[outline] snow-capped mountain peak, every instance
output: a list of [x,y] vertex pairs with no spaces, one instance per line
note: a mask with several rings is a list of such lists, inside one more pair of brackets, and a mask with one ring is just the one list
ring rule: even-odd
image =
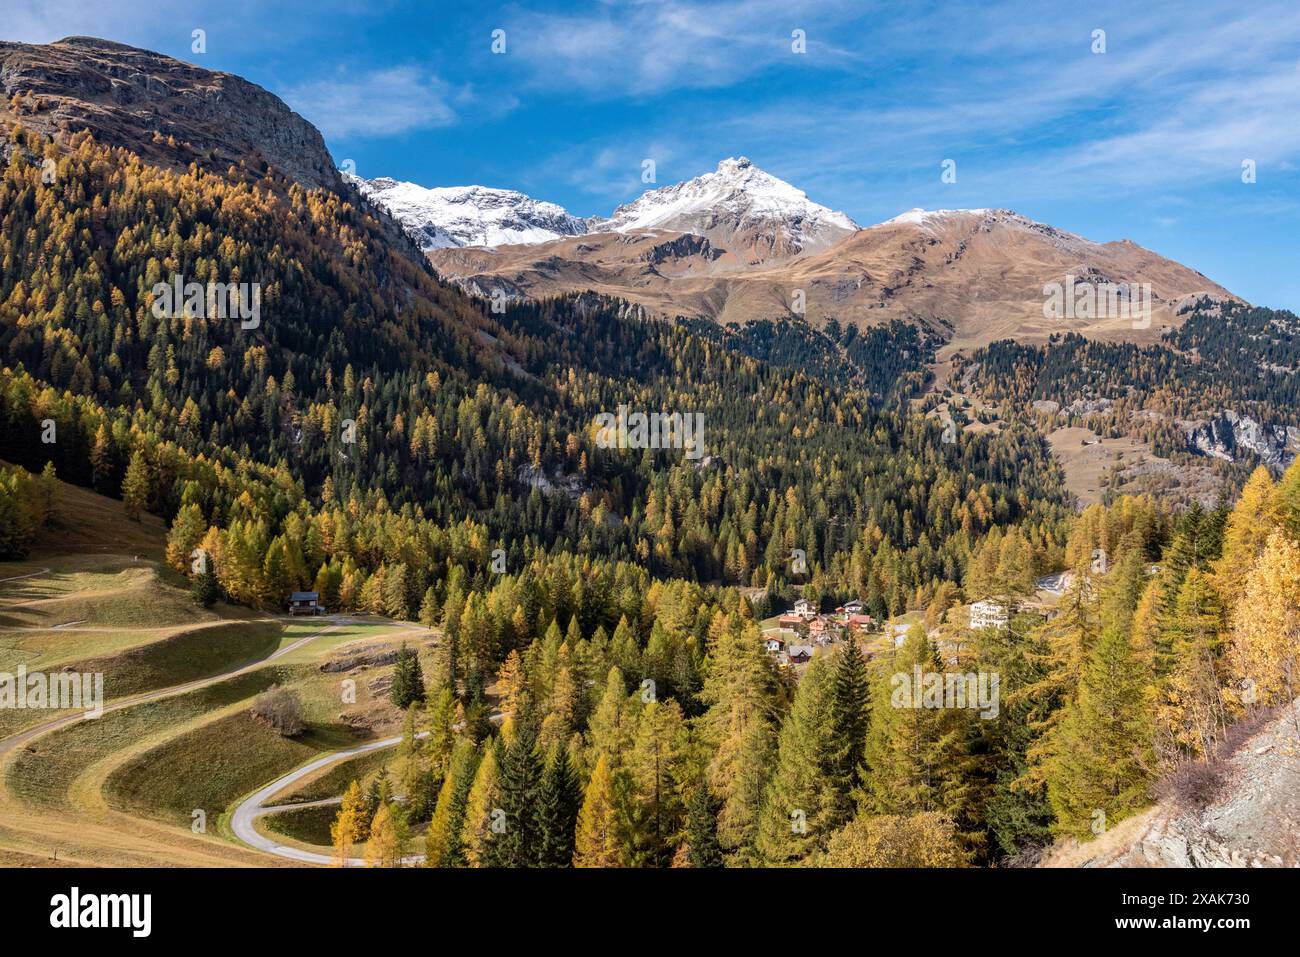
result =
[[344,174],[366,196],[403,224],[423,250],[451,247],[539,243],[565,236],[585,234],[588,230],[588,221],[572,215],[556,204],[538,200],[513,190],[474,186],[429,188],[384,177],[368,180]]
[[365,196],[394,216],[426,251],[438,248],[540,243],[568,236],[655,229],[697,234],[747,261],[757,263],[824,249],[859,228],[848,216],[811,201],[801,190],[755,166],[747,157],[723,159],[715,170],[679,184],[649,190],[633,202],[618,207],[610,217],[578,218],[554,203],[536,200],[514,190],[472,186],[429,188],[385,177],[368,180],[344,174]]
[[765,259],[825,248],[859,227],[844,214],[811,201],[803,191],[757,167],[746,157],[724,159],[715,170],[681,183],[648,191],[636,200],[618,207],[609,219],[595,225],[595,230],[625,232],[641,229],[669,229],[702,235],[734,251]]

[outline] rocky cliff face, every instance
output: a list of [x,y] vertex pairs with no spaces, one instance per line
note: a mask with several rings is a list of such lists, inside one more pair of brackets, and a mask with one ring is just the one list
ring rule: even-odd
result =
[[18,124],[52,137],[88,128],[100,143],[128,148],[159,165],[183,167],[192,162],[220,174],[243,161],[256,173],[267,164],[305,186],[341,190],[341,181],[318,130],[268,91],[235,75],[207,70],[156,53],[94,38],[72,37],[45,46],[0,41],[0,128]]
[[1200,454],[1235,462],[1244,452],[1253,453],[1264,464],[1278,468],[1285,468],[1294,460],[1300,448],[1300,428],[1262,424],[1247,416],[1241,416],[1231,410],[1225,410],[1207,421],[1190,423],[1185,426],[1190,447]]

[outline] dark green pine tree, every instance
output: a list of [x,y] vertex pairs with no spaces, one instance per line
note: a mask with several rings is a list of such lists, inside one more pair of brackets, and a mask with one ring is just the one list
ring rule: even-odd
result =
[[1161,564],[1164,570],[1161,579],[1163,587],[1161,598],[1161,613],[1167,619],[1175,614],[1178,596],[1188,572],[1198,565],[1196,539],[1182,532],[1175,535],[1169,547],[1165,550]]
[[695,868],[719,868],[725,865],[717,835],[717,818],[720,806],[709,790],[706,782],[701,780],[695,790],[687,810],[687,845],[689,864]]
[[490,711],[486,697],[481,673],[473,670],[466,679],[466,711],[465,734],[472,740],[476,742],[485,740],[491,732]]
[[409,657],[409,678],[411,687],[412,701],[423,705],[426,699],[426,693],[425,682],[419,657],[418,651],[411,651]]
[[1100,817],[1107,828],[1146,804],[1155,762],[1152,746],[1154,735],[1151,711],[1143,692],[1151,677],[1134,655],[1129,634],[1119,627],[1106,628],[1091,652],[1081,677],[1076,699],[1068,705],[1053,739],[1053,753],[1047,769],[1048,796],[1056,817],[1054,828],[1058,833],[1086,838]]
[[190,592],[192,598],[200,607],[208,608],[215,604],[219,596],[219,586],[215,574],[210,570],[206,570],[193,576],[191,581]]
[[863,764],[866,734],[869,723],[869,680],[865,660],[855,640],[849,638],[836,660],[832,689],[831,714],[835,750],[832,754],[828,774],[836,795],[839,817],[836,823],[844,823],[852,816],[855,790]]
[[405,710],[413,700],[411,685],[411,671],[409,663],[409,651],[406,645],[402,644],[398,651],[393,671],[389,695],[390,701],[398,708]]
[[1186,538],[1190,544],[1191,559],[1190,566],[1203,571],[1209,568],[1210,564],[1220,556],[1224,524],[1229,510],[1222,502],[1214,510],[1207,510],[1195,499],[1176,524],[1176,535]]
[[1021,786],[1030,770],[1029,751],[1043,733],[1044,717],[1059,708],[1059,695],[1051,687],[1052,650],[1044,629],[1032,627],[1033,617],[1028,614],[1014,615],[1008,628],[976,630],[973,644],[980,672],[1000,675],[999,694],[1000,704],[999,719],[974,721],[972,747],[982,807],[982,827],[989,837],[988,846],[992,852],[1015,856],[1028,847],[1050,844],[1052,811],[1044,789]]
[[1223,538],[1230,507],[1226,502],[1221,500],[1213,511],[1208,512],[1202,526],[1201,552],[1206,561],[1211,565],[1218,560],[1222,552]]
[[411,650],[403,643],[398,650],[389,697],[391,702],[403,711],[413,703],[423,703],[425,699],[425,691],[423,677],[417,653]]
[[567,750],[557,744],[542,777],[537,804],[536,815],[539,835],[538,865],[545,867],[571,867],[574,851],[576,822],[583,798],[583,791],[574,772]]
[[391,786],[388,776],[387,768],[382,768],[377,776],[371,779],[366,792],[366,821],[367,825],[372,821],[380,806],[389,800],[391,793]]
[[521,713],[515,739],[507,749],[502,763],[499,790],[501,808],[504,813],[505,831],[494,838],[490,845],[489,865],[499,867],[531,867],[539,864],[541,843],[537,817],[539,793],[544,770],[541,756],[536,746],[536,730],[528,716]]

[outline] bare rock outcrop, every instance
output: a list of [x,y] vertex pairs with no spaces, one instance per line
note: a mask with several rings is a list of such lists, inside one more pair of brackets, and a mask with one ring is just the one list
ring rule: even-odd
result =
[[235,75],[209,70],[157,53],[97,38],[71,37],[46,45],[0,42],[0,127],[15,124],[54,137],[88,128],[100,143],[128,148],[154,164],[183,168],[192,162],[219,174],[242,162],[257,174],[268,164],[306,187],[341,191],[342,181],[318,130],[272,93]]
[[1121,823],[1111,831],[1088,843],[1066,842],[1050,850],[1039,863],[1043,866],[1218,868],[1249,867],[1300,867],[1300,702],[1295,703],[1246,740],[1226,762],[1224,783],[1217,798],[1202,810],[1187,809],[1167,798],[1145,813]]

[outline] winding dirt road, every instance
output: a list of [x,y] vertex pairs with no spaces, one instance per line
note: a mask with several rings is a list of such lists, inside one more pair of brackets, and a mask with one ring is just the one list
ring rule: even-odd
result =
[[[232,827],[242,843],[249,848],[300,863],[335,864],[332,857],[282,845],[265,838],[252,827],[252,821],[267,813],[286,808],[259,808],[260,802],[316,769],[368,751],[397,746],[401,736],[363,744],[350,749],[323,756],[268,785],[240,804],[232,818]],[[206,677],[117,699],[103,705],[104,714],[195,691],[255,671],[291,654],[327,634],[352,625],[397,625],[401,623],[368,617],[334,615],[327,618],[328,626],[283,646],[264,658]],[[83,712],[61,715],[0,740],[0,766],[4,764],[11,753],[35,739],[86,719]],[[4,812],[10,795],[0,793],[0,813]],[[417,864],[422,858],[404,858],[404,863]],[[355,866],[363,865],[362,859],[352,859],[348,863]],[[241,845],[218,842],[233,850]],[[38,809],[31,809],[24,817],[34,817]],[[0,788],[3,788],[3,772],[0,768]],[[4,830],[4,821],[0,819],[0,830]]]
[[[266,785],[240,803],[230,818],[231,830],[239,840],[256,849],[285,858],[305,863],[332,865],[338,862],[333,856],[279,843],[256,830],[253,821],[265,814],[322,804],[338,803],[340,799],[332,798],[303,804],[262,806],[266,800],[315,771],[333,764],[373,751],[397,746],[401,740],[401,735],[367,743],[320,757]],[[405,857],[402,864],[416,864],[423,861],[423,855]],[[365,862],[360,858],[349,858],[346,866],[364,866]],[[415,737],[426,738],[429,732],[421,732]]]

